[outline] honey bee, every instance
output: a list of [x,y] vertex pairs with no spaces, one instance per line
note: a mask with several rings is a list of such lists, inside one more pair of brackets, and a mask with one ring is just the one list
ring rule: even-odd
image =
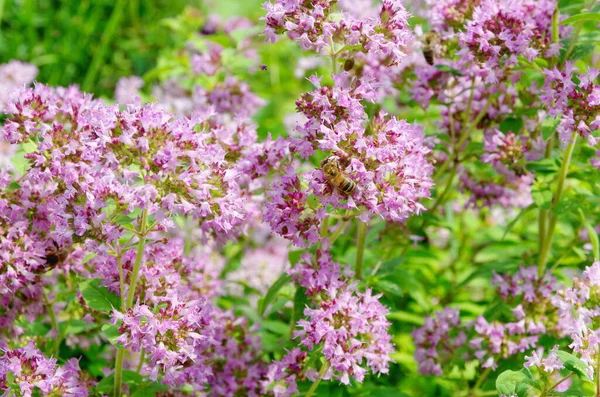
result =
[[68,257],[71,251],[71,247],[66,247],[60,248],[57,243],[53,241],[54,248],[47,251],[45,256],[43,257],[45,261],[45,265],[37,269],[36,269],[35,273],[41,274],[51,270],[55,268],[55,267],[64,263]]
[[348,195],[352,194],[356,188],[356,183],[351,179],[348,176],[342,169],[339,162],[339,158],[336,156],[329,156],[321,162],[321,169],[330,185],[342,193]]
[[440,44],[440,38],[438,34],[434,31],[430,31],[423,36],[422,41],[422,49],[424,57],[426,61],[429,65],[433,65],[435,60],[436,47]]

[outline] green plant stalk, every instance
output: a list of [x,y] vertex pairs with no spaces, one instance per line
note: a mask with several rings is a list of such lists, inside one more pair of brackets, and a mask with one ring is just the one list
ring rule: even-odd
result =
[[115,364],[115,376],[114,393],[114,397],[121,397],[122,374],[123,362],[124,358],[125,350],[124,348],[118,348],[117,353]]
[[546,234],[547,226],[546,224],[548,211],[544,209],[540,208],[538,219],[538,251],[541,252],[543,248],[544,244],[544,239]]
[[596,371],[595,375],[596,385],[596,397],[600,397],[600,348],[596,354]]
[[600,397],[600,349],[597,354],[596,361],[596,369],[595,373],[596,377],[596,397]]
[[49,300],[47,295],[44,290],[42,294],[50,319],[52,327],[56,330],[57,334],[54,342],[54,346],[53,351],[55,355],[58,355],[61,340],[59,327],[58,326],[58,322],[55,314],[53,308],[52,304]]
[[[430,211],[432,214],[443,202],[443,200],[449,192],[455,177],[458,166],[458,162],[456,161],[455,161],[449,175],[448,180],[444,189],[440,195],[438,197],[435,202]],[[421,228],[424,227],[422,223]]]
[[128,309],[132,307],[134,298],[135,298],[135,293],[139,272],[143,263],[143,255],[145,247],[146,240],[145,236],[147,231],[146,230],[146,226],[148,213],[148,209],[144,209],[142,215],[137,253],[131,277],[130,286],[127,297],[126,306],[125,308]]
[[[538,243],[538,251],[541,252],[543,247],[544,241],[547,231],[548,210],[540,208],[538,219],[538,236],[539,234]],[[545,158],[550,158],[554,147],[555,139],[555,132],[550,137],[547,143],[545,151]]]
[[499,393],[495,390],[489,390],[491,391],[487,391],[481,392],[476,394],[477,397],[495,396],[499,395],[497,394]]
[[117,253],[117,260],[119,271],[120,291],[121,311],[125,311],[125,284],[123,267],[122,262],[122,255],[120,249],[121,249],[119,246]]
[[363,263],[365,243],[366,238],[367,224],[359,220],[358,219],[357,234],[357,247],[356,262],[355,275],[356,279],[361,280],[362,276]]
[[557,1],[556,6],[554,12],[552,16],[552,42],[555,43],[559,43],[559,6]]
[[588,233],[590,241],[592,245],[592,251],[594,260],[600,260],[600,243],[597,232],[595,230],[585,217],[585,214],[580,207],[579,212],[580,218],[583,225],[586,229]]
[[5,2],[4,0],[0,0],[0,26],[1,24],[1,23],[4,11],[4,6]]
[[[135,295],[137,280],[143,261],[143,255],[146,241],[148,209],[147,208],[142,211],[141,223],[139,229],[139,239],[136,259],[131,276],[130,286],[125,304],[122,310],[124,311],[131,308]],[[115,363],[115,373],[114,396],[117,397],[121,397],[123,361],[124,360],[125,348],[118,348]]]
[[473,121],[469,126],[465,132],[460,135],[460,139],[456,146],[455,146],[453,154],[447,158],[440,168],[437,169],[432,178],[434,181],[438,180],[440,176],[444,173],[454,158],[456,151],[460,149],[480,121],[482,120],[491,104],[489,99],[484,107],[477,115]]
[[538,274],[540,277],[543,275],[548,257],[549,250],[550,250],[557,221],[557,217],[554,211],[560,202],[564,188],[564,185],[577,137],[577,132],[574,131],[565,153],[565,157],[561,166],[556,192],[554,196],[549,214],[549,220],[546,234],[543,238],[542,250],[540,252],[538,263]]
[[[547,231],[549,213],[547,209],[540,208],[538,220],[538,251],[541,252],[544,248],[545,242],[545,238]],[[551,33],[552,43],[559,43],[559,31],[558,27],[559,19],[558,3],[552,16],[552,22]],[[545,153],[545,157],[548,158],[551,156],[554,144],[554,132],[550,138],[546,147]],[[554,66],[557,60],[557,56],[549,60],[550,67]]]
[[478,113],[476,117],[465,132],[462,135],[456,147],[457,150],[460,150],[462,146],[471,134],[472,132],[483,118],[487,112],[487,111],[491,105],[491,97],[486,103],[483,109]]
[[566,376],[558,381],[547,390],[543,392],[542,397],[547,396],[547,394],[553,391],[561,384],[570,378],[575,374],[571,373],[570,374]]
[[305,395],[305,397],[310,397],[313,395],[317,388],[322,378],[325,374],[329,368],[329,364],[325,363],[323,363],[323,364],[316,380],[311,386],[310,388]]
[[337,54],[339,53],[334,52],[334,43],[332,38],[330,38],[330,44],[331,50],[330,55],[331,59],[332,67],[333,74],[337,74]]
[[337,228],[329,237],[329,244],[330,246],[333,245],[333,244],[342,233],[344,230],[346,225],[346,221],[344,220],[342,220]]
[[136,372],[139,374],[142,368],[145,357],[145,352],[146,354],[145,348],[142,348],[139,361],[137,366],[136,368]]
[[96,81],[97,75],[103,61],[108,50],[111,41],[117,30],[122,18],[127,0],[118,0],[115,6],[101,38],[99,47],[95,52],[85,77],[82,84],[82,90],[88,92],[89,92]]
[[320,231],[319,233],[321,237],[326,238],[328,234],[329,226],[329,219],[330,218],[326,217],[322,220],[321,224]]
[[491,373],[492,369],[493,368],[489,367],[484,370],[484,371],[480,376],[473,387],[471,395],[477,395],[477,393],[482,385],[489,375]]

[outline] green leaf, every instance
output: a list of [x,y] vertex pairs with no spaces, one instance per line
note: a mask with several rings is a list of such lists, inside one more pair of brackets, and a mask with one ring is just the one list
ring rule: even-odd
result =
[[505,118],[507,119],[503,120],[499,127],[500,131],[504,133],[513,132],[514,134],[518,134],[521,130],[522,129],[524,124],[522,119],[520,118]]
[[21,186],[18,182],[14,181],[10,183],[7,188],[9,190],[16,190],[21,188]]
[[135,220],[136,219],[122,214],[117,218],[116,223],[118,225],[127,225],[132,224]]
[[402,322],[414,324],[418,326],[422,326],[425,321],[423,317],[419,315],[412,313],[404,311],[395,311],[388,314],[387,317],[390,320],[394,320]]
[[117,342],[116,341],[117,339],[120,335],[118,328],[118,327],[112,324],[104,324],[101,329],[104,333],[107,338],[112,345],[118,346]]
[[527,169],[533,171],[537,174],[548,174],[555,173],[559,170],[559,165],[557,164],[555,159],[549,158],[533,162],[529,162],[527,165]]
[[561,25],[572,25],[589,21],[600,22],[600,13],[580,13],[582,14],[577,14],[567,18],[559,23]]
[[307,300],[306,292],[306,288],[302,287],[297,287],[294,297],[294,302],[293,323],[293,327],[295,324],[300,318],[303,318]]
[[402,297],[404,294],[402,288],[396,283],[392,281],[386,280],[378,280],[371,284],[377,289],[387,294],[398,297]]
[[584,380],[591,381],[587,374],[587,370],[588,366],[581,360],[573,355],[567,352],[561,350],[557,350],[556,353],[563,363],[566,369],[570,370],[572,372],[576,373],[580,378]]
[[536,206],[532,204],[527,207],[522,209],[519,213],[507,226],[502,236],[501,241],[503,241],[508,233],[510,232],[519,219],[521,219],[523,215],[532,209]]
[[157,392],[164,391],[168,390],[168,386],[157,382],[148,381],[141,384],[134,388],[133,388],[131,397],[155,397]]
[[459,70],[452,68],[449,66],[441,64],[438,64],[434,66],[439,70],[443,72],[448,72],[456,76],[462,76],[462,74]]
[[584,58],[590,54],[595,50],[595,45],[593,44],[577,44],[574,49],[570,54],[569,56],[569,60],[575,60]]
[[277,295],[281,288],[292,280],[291,276],[287,274],[282,274],[274,283],[269,289],[267,293],[263,299],[259,302],[259,306],[258,311],[260,315],[264,315],[265,310]]
[[262,328],[263,328],[272,332],[279,335],[286,336],[289,334],[289,324],[279,321],[274,321],[266,320],[268,321],[263,321],[261,324]]
[[562,392],[553,392],[553,395],[559,397],[586,397],[589,395],[582,391],[576,390],[568,390],[570,391]]
[[385,229],[386,225],[386,223],[382,221],[382,222],[377,223],[371,227],[369,229],[365,239],[365,244],[368,248],[370,246],[378,240],[380,236],[380,233]]
[[594,260],[600,260],[600,243],[598,235],[596,231],[592,225],[588,221],[584,214],[583,210],[580,207],[579,212],[581,221],[588,233],[593,249],[593,254]]
[[16,323],[17,325],[25,330],[24,336],[42,336],[46,335],[51,328],[41,320],[37,319],[34,321],[28,321],[25,319],[19,319]]
[[553,211],[555,215],[560,215],[572,212],[576,210],[582,210],[586,208],[587,202],[585,195],[576,194],[576,195],[564,197],[556,206]]
[[516,395],[519,397],[525,397],[530,389],[536,386],[536,382],[532,378],[530,371],[526,368],[518,371],[507,370],[500,374],[496,380],[496,388],[499,394],[509,396]]
[[58,324],[59,332],[60,330],[61,335],[77,334],[96,328],[96,324],[89,324],[83,320],[71,319],[72,320],[65,321]]
[[293,266],[299,262],[301,258],[301,256],[307,251],[303,250],[293,250],[295,251],[290,251],[288,254],[288,259],[291,266]]
[[110,311],[114,308],[120,308],[120,300],[116,295],[112,293],[105,287],[100,285],[102,279],[91,279],[81,282],[79,285],[80,290],[84,299],[89,307],[95,310],[104,311]]
[[230,34],[231,37],[238,43],[246,38],[253,36],[257,36],[260,32],[260,28],[256,25],[255,27],[243,29],[239,29],[233,30]]
[[[102,379],[96,386],[96,391],[102,394],[112,394],[114,387],[114,373],[113,373]],[[134,371],[128,370],[123,370],[122,375],[123,382],[133,387],[141,383],[143,379],[141,375]]]
[[10,371],[7,372],[5,376],[6,380],[6,384],[10,387],[8,388],[13,388],[17,386],[15,383],[15,375]]
[[545,209],[550,209],[552,198],[552,193],[547,185],[543,185],[539,184],[540,185],[534,185],[531,192],[532,197],[535,204],[539,207]]

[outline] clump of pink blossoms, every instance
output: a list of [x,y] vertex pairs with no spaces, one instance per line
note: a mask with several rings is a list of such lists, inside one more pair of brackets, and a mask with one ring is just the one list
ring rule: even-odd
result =
[[38,395],[57,395],[71,397],[89,396],[89,389],[95,382],[85,378],[80,371],[77,359],[69,359],[64,365],[58,366],[56,358],[47,358],[38,350],[31,340],[26,346],[16,349],[6,349],[0,352],[0,389],[5,391],[9,395],[13,393],[20,396],[27,397]]

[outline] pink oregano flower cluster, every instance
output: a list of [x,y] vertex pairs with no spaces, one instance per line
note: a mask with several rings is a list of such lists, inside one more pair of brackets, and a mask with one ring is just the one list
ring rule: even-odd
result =
[[563,70],[554,69],[545,71],[546,78],[541,99],[547,107],[550,116],[560,116],[560,122],[557,128],[559,137],[562,142],[571,142],[573,131],[587,139],[591,146],[595,146],[599,140],[591,134],[592,131],[600,128],[600,86],[596,81],[599,74],[598,70],[591,68],[586,72],[577,73],[577,69],[568,61]]
[[[314,255],[307,253],[288,272],[310,298],[296,333],[303,347],[291,351],[281,361],[271,364],[268,371],[271,382],[265,390],[272,390],[276,395],[287,396],[297,391],[297,380],[336,379],[347,384],[351,378],[361,382],[367,372],[365,365],[375,373],[386,373],[393,349],[388,331],[389,323],[385,318],[387,311],[370,291],[362,292],[348,280],[350,275],[330,255],[321,229],[331,207],[335,211],[356,211],[359,219],[365,223],[376,216],[392,222],[401,222],[425,209],[421,200],[430,196],[432,166],[428,160],[430,150],[421,128],[381,112],[370,118],[365,109],[365,103],[379,101],[384,93],[391,92],[392,73],[404,57],[413,37],[407,22],[408,15],[400,2],[384,0],[379,8],[364,13],[346,12],[348,7],[336,9],[336,2],[324,0],[319,2],[281,1],[264,4],[267,11],[265,35],[268,41],[276,41],[278,34],[286,33],[305,50],[312,50],[331,57],[333,61],[332,84],[313,74],[309,79],[316,89],[303,95],[296,101],[299,123],[288,139],[290,156],[317,163],[325,157],[337,162],[344,177],[356,184],[356,190],[345,195],[328,179],[320,168],[301,169],[293,159],[282,166],[267,190],[264,217],[274,231],[299,246],[308,247],[318,243],[319,247]],[[298,371],[298,363],[306,360],[305,349],[312,351],[319,348],[324,358],[321,365],[307,371]]]
[[19,396],[30,397],[37,395],[57,395],[70,397],[89,396],[89,389],[95,382],[87,378],[80,370],[77,359],[71,358],[60,367],[57,363],[57,359],[45,357],[31,340],[26,346],[15,349],[5,349],[0,352],[0,389],[5,391],[6,395],[14,393]]
[[538,276],[536,267],[522,267],[513,275],[494,275],[493,284],[497,286],[499,295],[511,308],[511,315],[505,318],[489,320],[479,315],[475,321],[462,322],[458,310],[447,308],[427,319],[424,326],[414,331],[413,336],[417,345],[415,356],[419,364],[419,371],[424,374],[434,374],[439,376],[450,369],[455,359],[460,357],[466,361],[477,360],[482,368],[496,369],[500,360],[516,355],[530,352],[537,347],[540,337],[550,332],[556,333],[557,321],[556,310],[552,300],[557,292],[556,279],[551,276],[549,272],[542,277]]

